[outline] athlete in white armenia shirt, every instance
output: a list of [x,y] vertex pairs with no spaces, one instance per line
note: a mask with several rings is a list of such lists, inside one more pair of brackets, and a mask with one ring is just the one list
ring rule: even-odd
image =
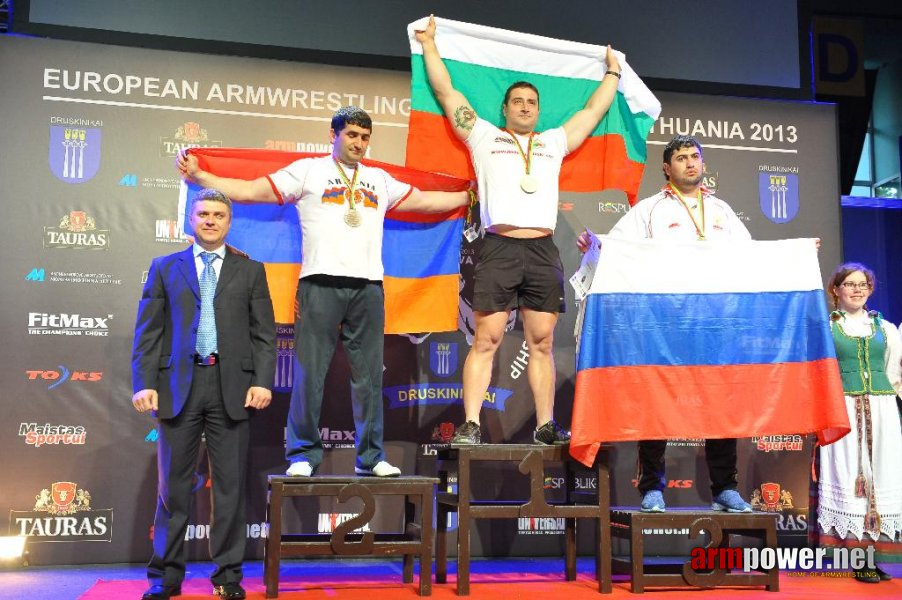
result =
[[396,180],[383,170],[361,164],[373,129],[369,115],[357,107],[344,107],[334,114],[329,134],[334,147],[331,156],[303,159],[265,177],[246,180],[219,177],[200,169],[196,158],[189,154],[180,155],[176,164],[184,179],[219,190],[238,203],[293,203],[298,211],[302,231],[303,261],[298,288],[295,333],[297,364],[288,417],[286,456],[290,464],[287,473],[294,476],[311,476],[323,459],[323,446],[319,431],[324,382],[339,337],[351,366],[351,385],[357,449],[356,472],[363,475],[398,476],[401,470],[386,461],[383,445],[383,417],[382,388],[384,309],[382,250],[383,222],[386,211],[446,212],[468,204],[468,192],[423,191]]

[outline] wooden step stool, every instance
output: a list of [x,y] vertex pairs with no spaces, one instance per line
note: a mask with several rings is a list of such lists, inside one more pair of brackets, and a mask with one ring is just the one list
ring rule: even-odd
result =
[[[616,507],[611,510],[611,528],[613,537],[630,539],[630,560],[613,559],[614,572],[631,574],[631,592],[642,593],[645,587],[654,586],[713,588],[719,586],[765,586],[768,591],[779,591],[778,569],[748,573],[719,569],[708,572],[697,572],[691,568],[691,563],[658,565],[658,569],[645,562],[643,533],[644,529],[689,529],[689,539],[697,538],[703,529],[712,537],[706,548],[730,548],[730,535],[740,535],[755,538],[762,541],[766,547],[776,548],[777,542],[776,527],[776,514],[759,512],[745,513],[731,513],[694,508],[684,509],[669,509],[662,513],[646,513],[638,510]],[[660,570],[664,572],[649,572]]]
[[[431,595],[433,540],[433,510],[437,478],[406,476],[390,478],[337,476],[295,477],[271,475],[268,479],[269,487],[266,513],[270,529],[264,552],[264,581],[267,599],[278,597],[280,558],[318,555],[347,556],[392,556],[403,555],[403,581],[410,584],[413,580],[413,558],[419,556],[419,594],[425,596]],[[333,496],[341,503],[358,497],[363,503],[363,509],[357,516],[336,526],[332,534],[294,534],[283,531],[282,518],[283,499],[287,497],[318,497]],[[375,514],[377,496],[404,496],[404,531],[400,533],[352,533],[357,529],[369,523]],[[416,508],[418,504],[420,508],[418,522]]]
[[[576,579],[576,518],[593,519],[597,525],[596,577],[599,583],[599,592],[611,593],[611,553],[609,514],[609,476],[604,451],[600,452],[597,462],[597,504],[575,504],[568,486],[566,500],[562,503],[548,504],[544,494],[545,462],[563,463],[565,471],[565,481],[569,484],[573,480],[572,469],[574,462],[569,455],[569,445],[552,446],[524,444],[480,444],[476,445],[453,445],[437,450],[437,473],[441,481],[437,501],[436,563],[436,583],[445,583],[447,575],[447,517],[450,512],[458,512],[457,577],[457,595],[469,595],[470,557],[470,528],[474,519],[486,519],[536,517],[565,518],[565,577],[569,582]],[[530,498],[526,501],[506,501],[495,499],[473,499],[471,495],[472,467],[487,461],[507,461],[517,463],[519,472],[530,477]],[[457,493],[449,492],[449,474],[457,473]]]

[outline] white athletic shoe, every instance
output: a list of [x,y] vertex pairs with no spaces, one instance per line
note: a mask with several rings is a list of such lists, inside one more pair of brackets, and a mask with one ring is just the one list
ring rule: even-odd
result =
[[310,477],[313,473],[313,469],[310,463],[306,461],[300,461],[291,463],[286,472],[287,476],[300,477]]
[[383,460],[379,462],[371,468],[367,468],[355,467],[355,472],[357,475],[381,477],[398,477],[401,473],[400,469]]

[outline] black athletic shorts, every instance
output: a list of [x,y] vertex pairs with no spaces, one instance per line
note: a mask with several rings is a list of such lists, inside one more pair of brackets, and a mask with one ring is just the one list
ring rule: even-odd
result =
[[565,312],[563,268],[558,250],[551,236],[528,239],[513,238],[487,232],[479,253],[476,267],[472,308],[477,311],[496,312],[525,307],[536,311],[559,313]]

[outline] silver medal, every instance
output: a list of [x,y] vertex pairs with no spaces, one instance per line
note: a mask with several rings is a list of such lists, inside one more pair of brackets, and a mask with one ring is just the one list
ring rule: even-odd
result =
[[362,223],[362,218],[358,211],[354,210],[350,210],[344,214],[344,222],[349,226],[354,228],[359,227]]

